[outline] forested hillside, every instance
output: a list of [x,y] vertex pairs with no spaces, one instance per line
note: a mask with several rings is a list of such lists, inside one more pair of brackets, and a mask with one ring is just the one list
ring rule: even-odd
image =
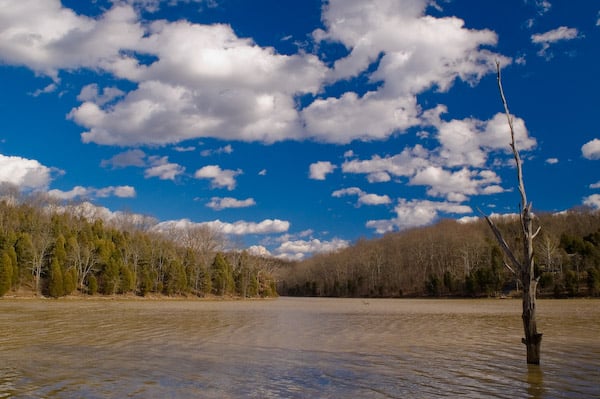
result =
[[207,228],[198,227],[167,232],[154,231],[148,220],[135,215],[122,214],[118,220],[106,221],[99,217],[90,216],[90,203],[62,206],[53,203],[42,195],[28,197],[4,196],[0,201],[0,296],[15,294],[32,294],[59,297],[76,293],[91,295],[137,294],[142,296],[150,294],[206,296],[210,295],[252,297],[277,295],[271,273],[277,261],[250,255],[243,251],[225,251],[226,245],[224,237]]
[[[518,289],[516,280],[504,265],[505,260],[503,254],[485,221],[462,223],[452,220],[442,220],[438,225],[389,234],[377,240],[361,240],[351,247],[336,253],[320,255],[279,270],[278,275],[280,294],[306,296],[399,297],[404,296],[500,296]],[[539,279],[540,295],[559,297],[588,295],[597,297],[600,293],[600,212],[587,209],[580,209],[558,214],[537,214],[536,223],[543,227],[535,241],[536,259],[536,275]],[[516,217],[495,217],[496,223],[517,255],[522,252],[519,237],[519,224]]]

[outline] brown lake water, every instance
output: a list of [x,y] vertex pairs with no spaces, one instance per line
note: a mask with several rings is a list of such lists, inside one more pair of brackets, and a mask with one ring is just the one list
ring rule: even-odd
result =
[[526,366],[519,300],[446,300],[281,298],[267,301],[101,300],[96,299],[74,300],[0,300],[0,398],[431,398],[442,397],[483,398],[600,398],[600,300],[538,300],[538,329],[544,333],[541,366]]

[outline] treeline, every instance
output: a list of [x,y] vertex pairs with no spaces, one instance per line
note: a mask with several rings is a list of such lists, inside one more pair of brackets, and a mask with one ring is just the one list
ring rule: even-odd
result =
[[[515,277],[505,266],[506,259],[484,220],[465,223],[449,220],[444,220],[433,226],[388,234],[379,239],[358,241],[353,246],[335,253],[320,255],[288,266],[278,271],[279,293],[283,295],[298,296],[369,297],[432,296],[503,296],[519,289]],[[538,214],[535,220],[542,228],[535,241],[536,275],[539,279],[539,295],[555,297],[600,296],[600,211],[578,209],[558,214]],[[520,255],[522,245],[519,240],[519,222],[517,217],[504,216],[495,218],[496,223],[515,252]]]
[[277,295],[271,272],[276,265],[276,260],[253,256],[243,251],[226,251],[226,242],[223,236],[205,227],[195,227],[164,232],[154,231],[151,223],[137,215],[122,214],[117,220],[107,222],[100,217],[92,217],[83,205],[58,206],[40,195],[17,199],[14,195],[0,198],[0,297],[12,293],[28,293],[56,297],[78,293],[88,295],[134,294],[143,296],[151,294],[174,295],[262,297]]

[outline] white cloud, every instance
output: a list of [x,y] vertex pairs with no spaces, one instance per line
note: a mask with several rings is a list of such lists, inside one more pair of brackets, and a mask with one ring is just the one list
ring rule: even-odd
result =
[[328,161],[320,161],[315,163],[314,163],[309,166],[309,178],[316,180],[325,180],[327,175],[333,172],[337,167],[337,166]]
[[[510,152],[510,132],[505,114],[497,113],[492,119],[485,121],[470,118],[459,120],[444,121],[439,116],[447,111],[443,105],[425,114],[428,122],[437,129],[437,138],[441,145],[438,151],[442,162],[447,166],[453,167],[458,166],[466,166],[483,167],[487,161],[490,151],[497,151]],[[536,145],[536,140],[529,136],[523,119],[512,116],[517,149],[521,151],[532,150]]]
[[0,183],[8,183],[16,185],[23,189],[32,189],[37,190],[46,188],[52,179],[52,169],[43,165],[36,160],[28,159],[16,156],[8,156],[0,154]]
[[32,93],[30,94],[34,97],[37,97],[43,94],[48,94],[54,92],[58,87],[56,83],[52,83],[42,88],[44,89],[38,89],[36,90]]
[[468,206],[450,202],[440,202],[425,200],[413,200],[399,199],[397,206],[395,208],[396,217],[389,220],[376,220],[368,221],[366,225],[367,227],[375,229],[378,234],[383,234],[397,229],[402,230],[413,227],[425,226],[432,223],[438,218],[440,213],[455,214],[462,214],[471,213],[472,209]]
[[600,209],[600,194],[594,194],[584,198],[583,204],[592,207],[596,209]]
[[351,187],[345,189],[337,190],[332,193],[332,196],[339,198],[343,196],[358,196],[358,200],[357,205],[383,205],[390,204],[392,199],[387,195],[370,194],[365,192],[357,187]]
[[130,186],[111,186],[98,189],[99,188],[78,186],[68,191],[64,191],[56,189],[47,191],[49,195],[55,198],[63,200],[72,200],[76,198],[94,198],[92,197],[103,198],[113,196],[121,198],[131,198],[136,196],[135,188]]
[[261,245],[253,245],[247,248],[247,252],[252,255],[256,256],[271,257],[272,255],[270,251],[265,247]]
[[557,42],[562,41],[567,41],[579,38],[581,37],[578,30],[575,28],[569,28],[565,26],[561,26],[561,27],[548,31],[544,33],[534,34],[531,37],[532,43],[541,45],[541,49],[538,51],[538,55],[547,57],[548,58],[552,56],[547,54],[547,52],[551,45]]
[[121,90],[115,87],[105,87],[100,94],[100,92],[97,84],[93,83],[85,86],[81,89],[80,93],[77,98],[79,101],[90,102],[102,106],[112,101],[117,98],[121,97],[126,93]]
[[180,146],[176,146],[172,149],[178,152],[190,152],[195,151],[196,147],[194,146],[188,146],[184,147]]
[[234,198],[228,197],[221,198],[219,197],[212,197],[210,202],[206,206],[214,210],[221,210],[231,208],[241,208],[250,207],[256,205],[255,199],[250,198],[243,200],[239,200]]
[[592,160],[596,160],[600,159],[600,139],[593,139],[582,146],[581,150],[584,158]]
[[597,182],[592,184],[590,184],[589,188],[593,189],[597,189],[600,188],[600,181]]
[[[271,143],[276,141],[313,139],[326,142],[343,143],[358,139],[382,139],[420,123],[416,95],[433,87],[445,92],[457,78],[474,85],[484,75],[494,71],[496,58],[506,66],[510,60],[481,47],[497,44],[496,34],[488,30],[466,29],[462,20],[453,17],[435,18],[424,14],[431,3],[427,0],[376,0],[372,2],[331,0],[323,10],[325,29],[314,31],[314,39],[338,42],[348,48],[350,55],[336,61],[331,70],[315,55],[300,51],[292,55],[279,54],[272,48],[259,46],[250,39],[238,37],[231,26],[223,24],[200,25],[185,21],[143,20],[141,10],[156,10],[160,0],[115,0],[112,7],[95,18],[79,15],[56,0],[24,0],[17,2],[1,0],[3,12],[0,21],[0,59],[5,64],[25,66],[56,81],[61,70],[87,69],[108,73],[136,84],[127,94],[116,88],[83,87],[80,97],[81,104],[71,110],[68,117],[85,128],[82,141],[108,145],[163,145],[201,137]],[[361,96],[351,92],[317,100],[301,109],[296,100],[299,94],[320,92],[326,84],[362,74],[376,59],[380,62],[368,78],[379,87]]]
[[224,154],[229,154],[233,153],[233,147],[230,145],[226,145],[226,146],[215,149],[210,149],[201,151],[201,155],[205,157],[213,155]]
[[219,220],[198,223],[190,221],[189,219],[181,219],[162,222],[156,225],[155,230],[160,231],[169,231],[173,229],[189,229],[198,226],[205,226],[227,235],[269,234],[278,233],[282,233],[288,231],[290,226],[290,222],[277,219],[266,219],[258,223],[254,222],[238,221],[233,223],[223,222]]
[[195,172],[195,177],[199,179],[207,179],[211,180],[211,186],[214,188],[226,188],[230,191],[236,187],[237,183],[235,177],[243,173],[240,169],[236,170],[223,170],[217,165],[208,165],[203,167]]
[[549,158],[545,160],[545,163],[553,165],[554,164],[555,164],[559,163],[559,159],[557,158]]
[[167,156],[161,157],[154,156],[149,158],[150,163],[151,167],[147,168],[144,173],[145,178],[157,177],[162,180],[175,180],[175,178],[185,172],[185,167],[175,163],[170,163]]
[[307,240],[300,240],[286,241],[273,251],[278,257],[290,260],[300,260],[309,255],[320,253],[325,253],[334,252],[349,246],[349,242],[348,241],[336,238],[330,241],[323,241],[314,238]]
[[128,5],[116,5],[96,19],[78,15],[72,10],[62,6],[60,0],[23,0],[18,2],[3,0],[0,5],[3,11],[0,17],[0,58],[5,63],[16,65],[24,65],[40,74],[47,75],[58,81],[58,71],[62,69],[73,69],[80,68],[103,69],[126,77],[122,73],[137,67],[137,61],[124,53],[123,50],[132,50],[136,48],[144,34],[135,11]]
[[261,48],[250,40],[237,37],[230,26],[220,24],[202,25],[181,21],[176,22],[156,21],[146,26],[147,36],[138,42],[134,50],[158,58],[151,65],[137,65],[123,72],[113,72],[122,77],[139,82],[139,86],[111,107],[99,107],[87,101],[72,110],[69,117],[90,130],[81,134],[84,141],[111,145],[160,144],[175,143],[186,139],[203,137],[270,142],[293,138],[301,138],[301,126],[294,98],[297,94],[318,92],[327,68],[312,54],[279,55],[271,48]]
[[391,181],[391,176],[411,176],[418,170],[427,166],[430,164],[428,151],[418,144],[413,149],[406,148],[399,154],[393,156],[381,157],[377,155],[368,160],[359,160],[355,159],[345,161],[342,166],[343,173],[366,174],[370,183]]
[[336,61],[328,77],[329,81],[347,79],[364,73],[378,60],[377,69],[368,75],[370,82],[380,86],[360,97],[351,91],[336,98],[331,97],[317,100],[304,109],[303,113],[310,135],[321,141],[345,143],[355,140],[384,139],[395,132],[401,132],[410,127],[418,125],[420,109],[417,104],[416,95],[431,88],[446,92],[457,78],[473,84],[495,69],[494,59],[499,59],[503,65],[509,64],[511,60],[479,47],[496,44],[496,34],[488,30],[465,29],[463,21],[457,18],[435,18],[424,14],[431,2],[424,0],[407,1],[381,0],[370,2],[347,0],[332,0],[325,6],[322,17],[326,30],[317,29],[312,36],[318,41],[340,42],[351,52],[348,56]]
[[263,176],[267,175],[267,170],[265,169],[261,169],[263,170],[259,171],[258,175]]
[[102,167],[106,167],[121,168],[132,166],[139,167],[143,167],[147,166],[146,161],[146,155],[144,151],[138,149],[130,150],[118,154],[107,160],[102,160],[101,165]]
[[427,194],[431,196],[440,197],[445,197],[449,200],[455,202],[462,202],[467,200],[469,196],[479,194],[493,194],[505,191],[498,185],[500,178],[492,171],[472,171],[466,168],[453,172],[440,168],[442,167],[429,166],[415,174],[409,181],[409,185],[423,185],[429,187]]

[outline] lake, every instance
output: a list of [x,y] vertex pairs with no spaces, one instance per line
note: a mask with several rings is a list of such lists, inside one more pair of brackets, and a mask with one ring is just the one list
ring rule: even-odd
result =
[[0,299],[0,398],[425,398],[448,397],[479,398],[600,398],[600,300],[538,300],[538,329],[543,333],[541,366],[528,366],[525,361],[519,300],[331,299],[303,298],[280,298],[273,300],[237,301],[103,299],[52,300],[36,299]]

